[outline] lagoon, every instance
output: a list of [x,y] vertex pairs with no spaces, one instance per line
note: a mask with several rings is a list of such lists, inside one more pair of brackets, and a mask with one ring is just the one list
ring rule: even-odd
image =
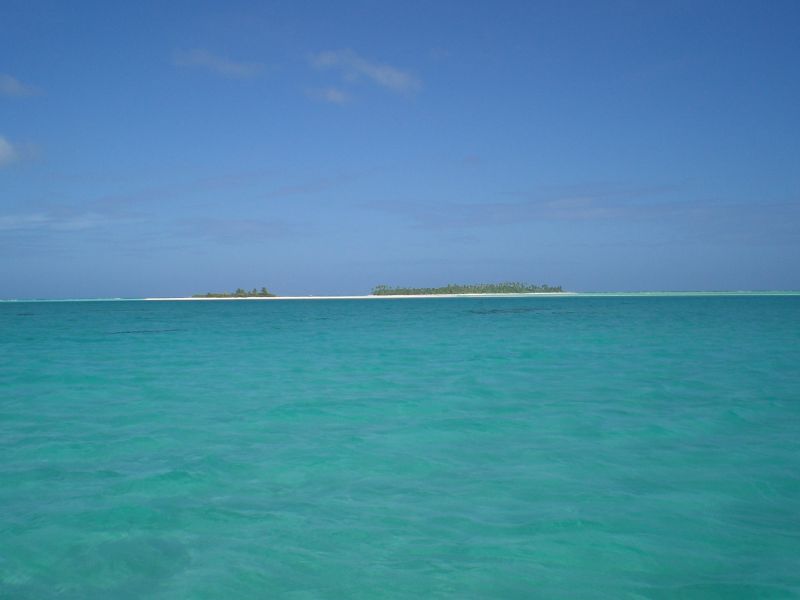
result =
[[790,295],[578,296],[307,302],[0,302],[0,597],[230,598],[585,597],[708,598],[793,597],[800,593],[800,435],[800,297]]

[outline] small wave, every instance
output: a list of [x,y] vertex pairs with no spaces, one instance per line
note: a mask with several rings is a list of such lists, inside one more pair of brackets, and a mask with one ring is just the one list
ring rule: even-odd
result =
[[109,335],[136,334],[146,334],[161,333],[176,332],[185,331],[185,329],[151,329],[149,330],[133,330],[121,331],[109,332]]
[[474,314],[488,315],[501,314],[512,314],[536,312],[547,309],[530,307],[517,307],[516,308],[486,309],[469,310],[468,312]]

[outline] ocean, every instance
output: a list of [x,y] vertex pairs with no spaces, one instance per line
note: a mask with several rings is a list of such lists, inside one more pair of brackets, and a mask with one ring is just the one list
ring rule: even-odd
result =
[[283,301],[147,302],[0,302],[0,598],[294,598],[795,598],[800,596],[800,295],[624,296]]

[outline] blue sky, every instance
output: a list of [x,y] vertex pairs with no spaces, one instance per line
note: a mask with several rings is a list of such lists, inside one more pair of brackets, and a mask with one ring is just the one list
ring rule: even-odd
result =
[[415,285],[515,280],[555,284],[576,290],[799,289],[800,281],[800,2],[783,2],[598,2],[53,2],[2,0],[0,48],[0,298],[172,295],[264,285],[281,294],[365,293],[375,284]]

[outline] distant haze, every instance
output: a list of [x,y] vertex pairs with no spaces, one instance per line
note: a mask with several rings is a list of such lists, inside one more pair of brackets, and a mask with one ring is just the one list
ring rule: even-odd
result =
[[0,60],[0,297],[177,296],[264,286],[282,295],[366,293],[377,284],[418,287],[510,281],[557,285],[573,291],[800,289],[800,2],[768,2],[329,2],[123,3],[7,2],[3,4]]

